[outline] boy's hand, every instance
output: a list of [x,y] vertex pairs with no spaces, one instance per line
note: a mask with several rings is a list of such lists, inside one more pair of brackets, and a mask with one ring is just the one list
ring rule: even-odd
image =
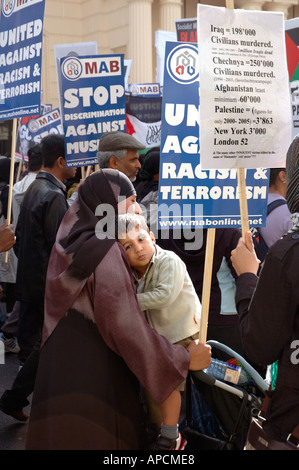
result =
[[189,369],[192,370],[202,370],[208,367],[211,361],[211,348],[209,345],[200,343],[199,340],[195,340],[190,343],[190,344],[187,349],[189,350],[191,359],[190,360]]

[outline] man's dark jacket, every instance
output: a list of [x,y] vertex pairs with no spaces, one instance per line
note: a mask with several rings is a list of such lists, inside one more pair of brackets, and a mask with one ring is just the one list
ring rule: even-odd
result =
[[62,219],[67,211],[68,206],[65,193],[59,181],[52,175],[45,170],[39,173],[26,192],[23,202],[16,230],[16,234],[17,240],[15,246],[15,252],[18,258],[17,276],[16,285],[16,298],[23,301],[43,305],[47,267],[51,251],[56,238],[56,234]]

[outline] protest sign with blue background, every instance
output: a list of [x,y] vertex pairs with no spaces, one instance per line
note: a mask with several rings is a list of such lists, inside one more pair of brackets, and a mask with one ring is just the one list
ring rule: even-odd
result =
[[61,120],[60,112],[59,108],[53,110],[40,116],[28,122],[28,129],[31,137],[34,144],[39,144],[44,136],[51,134],[58,134],[63,135],[63,126]]
[[[166,42],[162,114],[161,145],[159,191],[158,228],[196,228],[241,227],[240,209],[239,202],[237,170],[222,169],[202,170],[200,164],[200,118],[198,48],[196,44],[176,42]],[[269,169],[258,169],[246,170],[246,184],[249,226],[265,226],[267,204]]]
[[98,163],[97,159],[98,141],[103,133],[111,131],[119,131],[126,132],[126,110],[124,76],[124,54],[113,55],[66,57],[60,59],[62,98],[62,119],[64,128],[66,157],[66,163],[68,167],[93,165]]
[[39,115],[41,103],[41,77],[42,55],[43,24],[45,0],[15,1],[17,0],[2,0],[1,7],[0,30],[0,120],[6,120],[24,116]]

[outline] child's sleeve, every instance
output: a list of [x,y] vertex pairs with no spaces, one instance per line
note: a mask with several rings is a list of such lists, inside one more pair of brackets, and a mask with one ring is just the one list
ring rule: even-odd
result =
[[137,298],[139,307],[142,311],[152,309],[160,309],[174,302],[183,286],[185,274],[185,265],[178,259],[167,257],[156,269],[158,268],[156,285],[149,291],[141,293],[137,293]]

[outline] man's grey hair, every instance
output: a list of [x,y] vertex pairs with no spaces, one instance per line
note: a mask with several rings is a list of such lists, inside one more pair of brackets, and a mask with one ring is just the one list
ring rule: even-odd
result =
[[100,168],[108,168],[110,158],[113,156],[119,160],[120,161],[124,159],[127,153],[127,149],[122,149],[124,150],[108,151],[98,151],[97,153],[97,157]]

